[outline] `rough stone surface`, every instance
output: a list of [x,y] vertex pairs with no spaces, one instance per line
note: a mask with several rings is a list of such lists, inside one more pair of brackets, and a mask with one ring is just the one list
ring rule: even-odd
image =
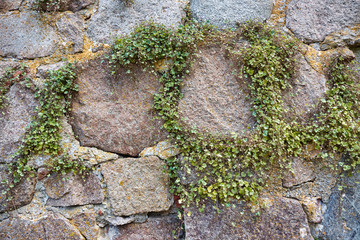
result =
[[9,91],[6,95],[8,101],[6,101],[7,106],[0,111],[0,163],[8,163],[12,161],[11,155],[16,152],[21,142],[21,140],[26,131],[26,128],[31,124],[32,118],[35,114],[35,108],[37,104],[32,91],[23,86],[18,83],[16,83],[11,86]]
[[45,11],[74,11],[72,12],[78,11],[96,2],[96,0],[59,0],[59,3],[54,5],[49,4],[51,5],[46,4],[46,1],[42,4],[39,6]]
[[313,170],[313,165],[310,161],[308,162],[307,162],[300,158],[294,158],[292,162],[291,170],[289,170],[289,173],[285,175],[285,176],[283,180],[283,186],[288,188],[297,185],[301,184],[305,182],[314,181],[315,177]]
[[91,165],[96,165],[96,164],[108,161],[115,160],[119,158],[120,157],[116,154],[105,152],[95,148],[81,147],[79,147],[75,154],[76,157],[85,160],[89,161]]
[[109,198],[114,215],[123,216],[127,216],[139,213],[165,211],[169,209],[173,202],[171,194],[169,192],[169,182],[168,175],[163,172],[164,168],[164,163],[156,157],[146,157],[144,158],[127,158],[119,159],[115,161],[107,162],[101,165],[101,171],[104,176],[108,191]]
[[[27,175],[23,180],[16,184],[14,188],[6,195],[0,195],[0,213],[9,210],[13,210],[30,203],[33,198],[35,191],[36,178],[31,178],[27,179]],[[7,186],[5,184],[1,184],[1,181],[8,180],[10,184],[12,180],[12,175],[8,171],[6,165],[0,165],[0,193],[5,190],[7,190]]]
[[323,217],[322,214],[322,204],[320,198],[310,198],[308,197],[300,201],[307,216],[309,222],[312,223],[319,223],[321,222]]
[[171,142],[167,140],[159,142],[156,146],[155,146],[144,149],[139,155],[142,157],[153,156],[157,156],[162,159],[167,159],[174,156],[178,155],[180,152],[180,150],[171,144]]
[[137,25],[141,22],[150,20],[170,26],[175,26],[180,23],[181,19],[185,15],[183,9],[186,3],[185,1],[173,0],[134,0],[134,4],[130,6],[126,6],[123,1],[115,0],[100,0],[98,11],[90,20],[87,34],[93,41],[110,43],[112,37],[124,34],[129,34],[133,29]]
[[257,217],[241,204],[230,204],[230,208],[218,205],[214,206],[208,202],[203,213],[199,213],[196,207],[189,208],[185,209],[185,225],[186,239],[204,239],[219,240],[223,239],[232,240],[245,239],[249,240],[266,239],[297,239],[312,240],[306,216],[299,202],[293,199],[281,198],[265,198],[261,200],[265,204],[265,209],[261,209],[261,215]]
[[84,43],[83,28],[84,30],[84,21],[81,15],[80,14],[66,13],[56,22],[56,24],[57,28],[60,35],[60,36],[68,49],[68,53],[71,54],[77,53],[83,51]]
[[49,213],[49,215],[45,217],[38,220],[33,221],[19,218],[10,218],[0,222],[0,238],[8,240],[17,239],[35,240],[42,239],[56,239],[79,240],[85,240],[80,233],[68,220],[61,216],[57,214],[53,214]]
[[[176,215],[170,215],[162,217],[157,217],[149,218],[146,222],[141,224],[137,223],[134,223],[118,227],[119,231],[117,236],[112,239],[117,240],[127,239],[130,240],[143,240],[147,239],[156,240],[172,240],[176,234],[180,232],[181,225],[181,221],[177,217]],[[173,230],[177,232],[173,236]]]
[[49,71],[53,71],[57,70],[66,64],[63,62],[57,62],[59,63],[48,64],[39,66],[37,69],[36,76],[39,78],[47,79],[45,78],[49,77]]
[[3,12],[9,11],[11,10],[15,10],[19,9],[20,5],[22,1],[23,0],[1,0],[0,3],[0,13]]
[[316,176],[314,181],[304,183],[296,186],[292,186],[283,196],[302,200],[308,197],[313,198],[319,198],[326,203],[329,199],[332,190],[336,184],[338,172],[330,169],[328,165],[335,165],[334,161],[329,160],[322,162],[314,162],[314,176]]
[[156,115],[152,112],[153,98],[153,94],[157,92],[160,85],[154,75],[143,72],[140,66],[132,68],[132,74],[126,74],[126,69],[121,68],[115,76],[111,74],[106,62],[101,63],[101,59],[97,59],[88,63],[78,76],[79,92],[75,98],[72,105],[72,113],[73,119],[72,124],[75,133],[78,137],[82,146],[92,147],[96,147],[105,151],[134,156],[136,156],[145,148],[161,140],[165,137],[165,130],[160,130],[162,123],[152,118]]
[[321,239],[340,239],[353,240],[360,239],[360,234],[359,230],[360,224],[360,210],[359,212],[360,204],[360,190],[359,186],[360,176],[358,172],[354,170],[354,175],[351,177],[345,177],[334,189],[327,204],[327,208],[322,223],[324,235],[320,235]]
[[321,50],[326,50],[337,47],[352,46],[359,46],[360,44],[360,25],[353,27],[348,27],[337,32],[335,32],[327,36],[320,46]]
[[324,75],[314,70],[308,62],[302,56],[299,61],[299,68],[293,89],[284,95],[284,101],[286,105],[294,115],[305,117],[308,116],[314,110],[315,106],[324,95],[328,88],[326,84],[327,79]]
[[314,42],[323,41],[327,35],[333,32],[338,31],[348,26],[352,26],[360,23],[360,2],[357,0],[303,0],[293,0],[288,5],[286,21],[286,26],[299,38],[307,42]]
[[29,58],[29,59],[48,56],[52,54],[56,49],[59,38],[53,28],[45,23],[39,20],[39,17],[32,13],[23,12],[25,13],[6,15],[0,15],[0,56],[23,58]]
[[197,126],[200,130],[209,131],[213,133],[228,134],[235,132],[240,134],[253,124],[254,120],[249,109],[252,104],[246,98],[239,81],[232,73],[235,68],[231,66],[231,61],[225,57],[225,51],[217,47],[212,47],[208,49],[201,50],[200,57],[193,66],[188,77],[186,77],[182,90],[184,95],[179,104],[179,111],[186,124],[190,126]]
[[255,0],[257,1],[249,0],[225,0],[221,1],[215,0],[190,0],[190,6],[195,18],[203,22],[209,21],[209,23],[222,28],[235,27],[237,22],[245,22],[251,20],[257,20],[262,21],[269,18],[272,12],[273,2],[272,0]]
[[99,233],[99,228],[96,223],[96,215],[94,211],[95,210],[89,210],[87,211],[76,215],[71,219],[73,223],[81,233],[86,239],[87,240],[97,240],[97,237]]
[[104,196],[101,188],[99,179],[93,174],[86,175],[84,179],[81,176],[70,173],[64,176],[60,174],[54,174],[45,180],[44,184],[46,188],[46,193],[48,194],[49,198],[46,204],[50,206],[69,206],[91,204],[99,204],[104,200]]
[[20,66],[21,65],[18,62],[14,61],[9,60],[11,61],[0,61],[0,77],[2,77],[5,73],[7,69],[10,69],[15,68]]

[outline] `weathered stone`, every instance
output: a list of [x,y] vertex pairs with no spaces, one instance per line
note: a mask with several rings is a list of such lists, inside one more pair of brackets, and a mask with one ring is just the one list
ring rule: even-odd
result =
[[9,240],[16,239],[22,239],[33,240],[40,239],[46,236],[45,230],[42,225],[38,222],[34,222],[29,220],[25,220],[18,218],[10,218],[0,222],[0,238],[3,239]]
[[181,18],[185,16],[183,9],[186,5],[186,1],[168,0],[134,0],[134,4],[127,6],[123,1],[115,0],[100,0],[98,11],[90,20],[87,34],[93,41],[109,43],[112,37],[124,34],[129,34],[133,29],[137,25],[141,22],[149,20],[164,24],[169,27],[177,25],[181,22]]
[[235,27],[237,22],[245,22],[251,20],[255,20],[262,21],[270,17],[272,12],[272,8],[273,4],[271,0],[259,0],[255,1],[251,0],[226,0],[222,1],[212,0],[190,0],[190,6],[195,18],[203,22],[209,22],[214,25],[222,28]]
[[283,186],[288,188],[297,185],[307,182],[312,181],[316,178],[315,177],[313,170],[313,165],[311,162],[307,162],[300,158],[294,158],[292,162],[291,169],[290,169],[288,174],[286,174],[283,180]]
[[59,0],[57,3],[53,4],[48,4],[48,2],[46,1],[42,1],[44,2],[40,4],[40,8],[44,11],[74,11],[72,12],[78,11],[90,5],[95,3],[95,0]]
[[18,62],[14,61],[0,61],[0,77],[1,77],[5,74],[8,69],[10,69],[15,68],[20,66],[20,64]]
[[260,200],[266,208],[260,210],[260,215],[258,217],[242,204],[230,204],[230,208],[219,205],[207,204],[203,213],[199,213],[198,209],[195,207],[185,209],[185,225],[186,239],[226,239],[230,240],[247,239],[304,239],[308,240],[313,239],[311,235],[306,216],[299,202],[292,199],[273,197],[275,198],[264,198]]
[[63,62],[57,62],[57,63],[42,65],[37,68],[36,76],[39,78],[41,78],[45,79],[49,77],[49,71],[54,71],[59,69],[66,64]]
[[6,165],[0,165],[0,209],[0,213],[5,211],[12,210],[16,209],[22,206],[29,204],[33,198],[35,191],[36,178],[30,177],[28,175],[23,178],[19,183],[15,184],[15,187],[10,190],[6,195],[1,194],[3,190],[4,191],[8,190],[7,184],[2,184],[1,182],[6,179],[10,185],[13,181],[12,174],[9,173]]
[[[141,240],[145,239],[158,240],[170,240],[175,239],[174,237],[180,232],[181,226],[181,221],[174,215],[167,215],[169,216],[157,217],[148,218],[147,222],[141,224],[137,223],[134,223],[118,227],[118,234],[112,240],[120,240],[124,239],[131,240]],[[172,232],[175,231],[175,234]]]
[[305,117],[312,113],[316,105],[319,101],[325,94],[328,89],[327,84],[326,86],[327,79],[324,74],[322,74],[314,70],[307,62],[304,57],[301,57],[298,64],[299,68],[296,79],[295,79],[293,88],[284,96],[284,101],[288,109],[295,115]]
[[243,133],[249,127],[255,123],[250,111],[251,103],[246,100],[246,94],[242,91],[242,87],[237,77],[232,74],[234,67],[232,67],[230,60],[225,57],[225,50],[215,47],[207,49],[202,49],[198,60],[191,69],[188,77],[184,80],[184,84],[182,90],[184,97],[180,100],[179,107],[179,111],[186,124],[190,126],[195,126],[204,131],[208,130],[213,133],[228,134],[235,132],[239,134]]
[[333,190],[329,200],[326,206],[326,210],[322,224],[322,231],[320,233],[319,239],[349,239],[353,240],[360,239],[360,234],[359,230],[360,226],[360,190],[359,186],[360,176],[358,171],[354,171],[352,176],[347,176],[342,179]]
[[308,197],[300,201],[307,216],[309,222],[312,223],[319,223],[321,222],[323,217],[322,214],[322,206],[320,198],[310,198]]
[[327,202],[334,186],[335,186],[337,180],[337,176],[339,173],[339,171],[335,171],[329,168],[329,165],[334,165],[334,161],[330,160],[322,162],[314,162],[314,176],[316,176],[315,180],[311,182],[307,182],[297,186],[293,186],[283,195],[286,197],[295,198],[300,200],[308,198],[308,197],[313,198],[320,198],[323,202]]
[[132,74],[127,74],[125,69],[121,68],[118,73],[112,75],[106,61],[102,62],[100,58],[90,62],[86,66],[78,75],[79,92],[75,98],[72,105],[72,113],[73,119],[72,124],[75,133],[78,137],[82,146],[95,147],[105,151],[134,156],[137,156],[144,148],[152,145],[165,137],[165,131],[160,129],[162,124],[159,120],[154,120],[155,113],[152,111],[153,99],[153,94],[156,93],[160,85],[154,75],[143,72],[140,66],[134,66],[132,70]]
[[270,17],[267,22],[268,23],[276,26],[283,27],[285,24],[286,16],[286,12],[288,4],[291,0],[274,0],[273,3],[274,7],[273,5],[272,13]]
[[9,240],[16,239],[36,240],[41,239],[55,239],[80,240],[84,240],[83,236],[80,233],[69,221],[60,215],[56,214],[49,213],[46,217],[34,221],[18,218],[10,218],[0,222],[0,238]]
[[168,176],[164,171],[164,163],[156,157],[147,157],[143,158],[127,158],[119,159],[115,161],[107,162],[101,165],[101,171],[104,176],[108,191],[109,198],[114,215],[123,216],[127,216],[139,213],[165,211],[169,209],[173,202],[171,194],[169,192],[169,180]]
[[19,9],[19,8],[21,4],[22,0],[1,0],[0,3],[0,13],[3,12],[9,11],[11,10],[15,10]]
[[359,46],[360,44],[360,25],[353,27],[349,27],[337,32],[331,33],[330,35],[326,36],[325,40],[322,42],[320,46],[321,50],[327,50],[332,48],[350,46]]
[[8,163],[12,161],[11,155],[15,153],[20,145],[21,144],[21,140],[25,133],[27,128],[30,124],[35,113],[35,108],[37,103],[33,95],[33,91],[30,90],[18,83],[16,83],[11,86],[9,91],[6,95],[7,99],[5,103],[6,106],[0,111],[0,163]]
[[73,223],[81,233],[86,239],[87,240],[97,240],[98,238],[97,239],[99,232],[99,228],[96,223],[96,214],[93,210],[89,210],[87,211],[76,215],[71,219]]
[[310,46],[303,44],[305,45],[301,45],[302,50],[301,50],[306,60],[311,66],[313,69],[321,74],[325,74],[329,71],[329,67],[331,66],[332,59],[337,56],[342,56],[346,59],[351,59],[356,58],[354,54],[350,49],[346,47],[344,48],[340,48],[332,49],[325,51],[319,51]]
[[167,141],[162,141],[160,142],[155,146],[148,148],[144,149],[139,155],[142,157],[153,156],[157,156],[162,159],[167,159],[174,156],[178,155],[180,152],[180,150],[174,146],[172,145],[170,141],[166,140]]
[[89,161],[92,165],[96,165],[96,164],[108,161],[115,160],[119,158],[120,157],[116,154],[105,152],[95,148],[81,147],[79,147],[75,154],[75,156],[81,159]]
[[338,31],[346,27],[352,26],[360,22],[360,4],[358,0],[346,0],[348,1],[340,0],[294,0],[289,3],[287,12],[286,25],[297,37],[306,42],[314,42],[323,41],[325,37],[333,32]]
[[79,175],[75,175],[71,173],[64,176],[60,174],[54,174],[45,180],[44,184],[46,188],[46,193],[48,194],[49,198],[46,204],[50,206],[70,206],[90,204],[99,204],[104,200],[104,196],[101,188],[99,179],[97,178],[95,174],[91,173],[83,178]]
[[24,12],[19,14],[3,15],[0,16],[0,56],[23,58],[29,58],[29,59],[48,56],[52,54],[56,49],[59,39],[56,33],[52,27],[43,22],[33,13]]
[[76,13],[77,14],[69,13],[65,13],[56,23],[57,28],[61,38],[65,42],[68,49],[68,53],[72,54],[76,53],[81,52],[83,51],[84,43],[84,38],[83,34],[84,26],[84,21],[81,15]]

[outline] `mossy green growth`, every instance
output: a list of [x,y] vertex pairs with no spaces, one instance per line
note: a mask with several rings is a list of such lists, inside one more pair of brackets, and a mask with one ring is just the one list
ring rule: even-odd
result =
[[[234,32],[221,33],[189,21],[175,30],[159,24],[147,23],[140,24],[129,37],[119,38],[114,44],[109,58],[115,73],[117,65],[142,64],[153,73],[156,61],[167,59],[172,63],[166,71],[157,73],[163,86],[154,97],[154,108],[165,123],[163,127],[168,131],[173,142],[181,151],[181,156],[166,160],[170,177],[173,180],[171,190],[188,204],[195,203],[203,210],[202,200],[210,198],[215,201],[228,202],[237,199],[256,200],[268,177],[267,171],[275,167],[283,168],[293,156],[305,156],[305,146],[312,144],[321,150],[317,159],[333,157],[333,152],[347,153],[351,160],[351,165],[343,164],[345,171],[350,166],[354,166],[359,162],[358,84],[354,76],[343,63],[335,64],[332,70],[329,84],[331,88],[318,107],[318,113],[306,121],[288,116],[282,97],[292,86],[296,67],[296,56],[300,54],[297,50],[298,42],[280,31],[261,23],[249,23],[242,25]],[[248,86],[250,97],[253,103],[252,112],[256,120],[256,127],[249,133],[239,137],[235,134],[231,137],[202,132],[194,128],[189,129],[180,119],[178,104],[182,97],[181,84],[192,63],[196,59],[195,54],[200,44],[204,45],[210,42],[226,46],[230,56],[238,63],[238,76]],[[245,42],[240,48],[238,42]]]
[[29,173],[32,175],[34,170],[30,163],[31,158],[37,155],[49,155],[52,160],[50,166],[54,171],[65,173],[71,169],[74,173],[83,173],[88,168],[83,165],[81,161],[73,161],[68,158],[60,144],[61,137],[59,133],[62,127],[61,122],[70,109],[70,105],[73,93],[78,91],[78,87],[74,82],[76,77],[73,64],[67,64],[58,70],[50,71],[49,76],[46,80],[43,87],[38,89],[35,94],[36,99],[40,102],[36,109],[37,115],[35,119],[31,124],[23,139],[18,151],[13,156],[15,161],[9,164],[9,169],[12,174],[12,181],[4,181],[12,188],[19,182]]

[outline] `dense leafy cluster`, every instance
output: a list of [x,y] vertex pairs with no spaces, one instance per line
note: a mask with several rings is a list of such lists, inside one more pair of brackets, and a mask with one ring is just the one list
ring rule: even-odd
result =
[[[296,71],[296,60],[298,42],[279,31],[260,23],[247,23],[224,38],[223,33],[209,32],[191,21],[175,30],[155,23],[145,23],[138,26],[131,36],[118,39],[113,46],[110,61],[115,69],[118,65],[142,64],[154,72],[154,65],[165,59],[169,63],[168,70],[158,72],[160,81],[164,85],[154,97],[154,108],[164,121],[164,127],[170,134],[173,141],[182,152],[180,157],[168,159],[167,163],[170,176],[173,181],[172,190],[188,203],[193,202],[199,204],[202,199],[209,198],[226,202],[232,199],[242,199],[255,200],[267,177],[265,173],[271,166],[283,166],[292,156],[306,156],[305,146],[311,145],[320,150],[317,158],[334,157],[334,153],[346,153],[352,159],[351,166],[357,165],[359,157],[359,87],[354,72],[340,59],[336,59],[330,75],[329,90],[319,106],[317,114],[304,121],[296,118],[289,118],[282,97],[283,93],[292,87],[293,76]],[[227,46],[230,56],[238,62],[239,77],[248,87],[253,104],[252,113],[256,120],[256,127],[248,134],[243,136],[221,137],[186,127],[179,117],[178,103],[182,96],[181,85],[184,75],[188,73],[199,43],[210,38]],[[239,49],[238,40],[247,40]],[[351,167],[341,162],[346,171]],[[218,39],[214,38],[217,33],[220,37]]]

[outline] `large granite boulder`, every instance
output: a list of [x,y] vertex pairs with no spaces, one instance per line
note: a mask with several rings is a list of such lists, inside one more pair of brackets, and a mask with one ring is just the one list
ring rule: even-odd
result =
[[357,0],[303,0],[292,0],[288,5],[286,21],[286,25],[297,37],[306,42],[316,42],[323,41],[327,35],[333,32],[338,31],[346,27],[360,23],[360,2]]
[[123,216],[127,216],[139,213],[167,211],[173,203],[172,195],[169,192],[169,180],[168,176],[164,170],[164,162],[156,157],[145,157],[143,158],[121,158],[115,161],[108,162],[101,164],[101,171],[104,176],[105,181],[107,185],[107,189],[109,198],[114,215]]
[[227,207],[221,205],[209,203],[206,206],[204,212],[200,213],[196,207],[193,207],[185,209],[185,225],[186,239],[191,240],[195,239],[220,240],[225,239],[230,240],[247,239],[245,240],[271,239],[275,240],[290,239],[299,239],[308,240],[313,239],[311,235],[307,220],[306,215],[298,201],[291,199],[275,197],[271,198],[265,198],[261,199],[264,209],[260,209],[258,214],[252,212],[242,204],[231,204]]
[[162,125],[160,121],[152,119],[157,115],[152,111],[153,99],[153,94],[157,92],[160,85],[153,74],[149,74],[143,71],[140,66],[134,66],[130,75],[126,73],[127,70],[122,68],[113,76],[105,60],[103,63],[99,57],[98,59],[88,62],[78,75],[79,91],[72,104],[72,115],[73,119],[72,124],[75,133],[78,137],[82,146],[92,147],[96,147],[105,151],[127,155],[136,156],[145,148],[151,146],[165,137],[165,131],[160,129]]
[[225,50],[218,47],[212,47],[208,49],[201,49],[200,57],[192,67],[189,74],[184,81],[182,89],[184,96],[180,101],[179,106],[179,111],[186,124],[190,127],[195,126],[204,131],[208,130],[213,133],[228,134],[235,132],[239,134],[246,130],[255,123],[250,110],[251,102],[247,99],[239,80],[233,73],[235,69],[229,59],[225,57]]
[[195,18],[203,22],[208,22],[212,24],[221,28],[235,27],[237,22],[245,22],[251,20],[255,20],[262,21],[269,18],[272,12],[273,2],[272,0],[256,0],[258,1],[250,0],[225,0],[221,1],[215,0],[190,0],[190,6]]
[[23,12],[22,13],[16,14],[0,15],[0,56],[20,58],[26,58],[30,59],[48,56],[55,52],[59,39],[53,27],[41,21],[35,13]]
[[128,34],[132,31],[135,26],[144,21],[153,21],[164,24],[167,26],[175,26],[180,24],[181,20],[185,15],[183,9],[186,5],[186,1],[168,0],[134,0],[134,3],[129,6],[124,1],[118,0],[100,0],[98,10],[90,20],[87,32],[88,35],[92,41],[109,43],[112,37],[115,37],[119,35]]
[[96,175],[90,172],[89,175],[81,176],[70,173],[65,176],[61,174],[54,174],[45,180],[44,183],[47,193],[49,197],[46,204],[50,206],[70,206],[90,204],[100,204],[104,200],[104,196],[100,184],[100,182]]
[[35,114],[35,109],[37,102],[33,95],[33,91],[29,89],[19,83],[16,83],[11,86],[9,91],[6,95],[5,107],[0,110],[0,163],[8,163],[12,161],[11,155],[15,153],[21,143],[22,138],[26,132],[26,128],[31,125],[30,124]]

